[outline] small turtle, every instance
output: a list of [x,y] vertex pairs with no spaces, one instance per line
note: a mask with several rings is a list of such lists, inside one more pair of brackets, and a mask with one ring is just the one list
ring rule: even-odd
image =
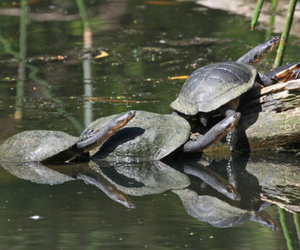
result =
[[64,162],[74,158],[80,157],[101,144],[108,138],[125,125],[135,116],[135,111],[130,110],[113,118],[106,123],[101,130],[88,130],[80,137],[75,137],[63,132],[58,131],[36,130],[25,131],[8,138],[4,143],[0,145],[0,162],[32,162],[36,161],[46,163],[53,163]]

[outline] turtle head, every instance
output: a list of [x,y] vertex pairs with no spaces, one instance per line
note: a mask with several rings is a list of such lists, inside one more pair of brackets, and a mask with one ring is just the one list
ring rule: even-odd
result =
[[126,125],[135,115],[136,111],[132,110],[130,110],[115,117],[111,120],[99,130],[89,129],[87,129],[84,133],[82,137],[82,140],[75,145],[75,146],[79,151],[81,153],[82,149],[85,153],[99,146],[106,140],[120,129]]
[[116,131],[123,127],[135,116],[136,112],[135,110],[130,110],[116,117],[115,118],[113,129],[113,130],[117,130]]

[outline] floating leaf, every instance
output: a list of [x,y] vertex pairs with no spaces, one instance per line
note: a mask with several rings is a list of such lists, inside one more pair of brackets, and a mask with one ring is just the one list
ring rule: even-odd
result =
[[184,75],[180,76],[177,76],[168,78],[171,80],[179,80],[184,79],[184,80],[188,78],[190,76],[188,75]]

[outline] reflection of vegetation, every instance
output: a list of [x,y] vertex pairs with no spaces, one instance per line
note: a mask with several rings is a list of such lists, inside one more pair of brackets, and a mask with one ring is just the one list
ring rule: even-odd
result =
[[[298,214],[294,214],[294,223],[295,225],[298,238],[298,241],[300,241],[300,230],[299,215]],[[299,244],[300,246],[300,243]]]
[[[7,53],[12,55],[17,59],[19,59],[19,75],[16,90],[17,99],[16,100],[16,105],[15,119],[20,120],[22,117],[22,101],[24,94],[24,79],[26,78],[25,73],[25,67],[29,68],[31,71],[29,74],[29,78],[43,85],[43,92],[45,96],[53,101],[58,104],[62,104],[64,102],[58,98],[53,98],[53,93],[52,95],[50,88],[50,84],[46,80],[40,79],[37,75],[39,69],[35,66],[27,62],[26,61],[26,46],[27,34],[26,30],[27,22],[27,10],[26,12],[27,5],[25,0],[22,0],[21,3],[20,28],[19,47],[20,52],[18,53],[12,50],[9,42],[5,39],[1,37],[1,42],[4,43],[4,48]],[[79,133],[83,130],[83,128],[79,121],[74,117],[69,114],[64,108],[57,108],[58,112],[65,115],[71,122],[76,128]]]
[[295,248],[293,248],[291,236],[290,236],[288,227],[286,222],[285,213],[283,209],[279,207],[278,206],[278,210],[280,217],[280,222],[283,230],[284,236],[286,240],[287,246],[289,250],[293,250]]
[[11,48],[11,43],[7,38],[6,40],[0,32],[0,41],[3,45],[4,49],[5,52],[12,55],[15,58],[19,58],[19,53],[15,51]]
[[[33,65],[26,63],[26,67],[30,69],[31,71],[29,75],[29,78],[43,85],[43,92],[45,96],[53,101],[58,104],[62,104],[63,102],[62,100],[56,97],[53,97],[53,95],[50,89],[51,85],[46,80],[40,79],[37,75],[37,74],[39,71],[39,69]],[[83,129],[83,127],[81,123],[75,117],[70,115],[69,112],[64,109],[65,108],[60,107],[55,109],[61,114],[65,114],[64,115],[76,128],[80,134]]]
[[19,66],[19,75],[17,85],[16,93],[17,97],[16,104],[15,119],[19,120],[20,119],[22,118],[22,98],[24,95],[24,88],[25,70],[24,63],[26,56],[26,23],[27,19],[26,10],[26,4],[25,0],[21,0],[21,13],[22,13],[20,17],[20,28],[19,47],[20,53],[18,58],[20,59]]
[[[83,69],[83,79],[85,84],[84,89],[84,96],[87,97],[91,97],[92,95],[92,79],[91,60],[92,38],[92,33],[87,16],[86,9],[84,4],[82,0],[77,0],[77,5],[79,10],[83,25],[84,29],[83,39],[84,41],[84,48]],[[84,126],[87,127],[92,121],[93,117],[92,106],[92,102],[86,101],[85,100],[84,108],[85,106],[85,110],[84,112],[85,116],[84,121]]]

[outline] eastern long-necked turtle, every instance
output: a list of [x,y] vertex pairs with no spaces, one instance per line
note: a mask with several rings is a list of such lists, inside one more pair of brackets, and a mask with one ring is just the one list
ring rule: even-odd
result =
[[64,162],[76,157],[79,157],[83,155],[101,144],[109,137],[129,122],[135,115],[135,111],[132,110],[116,116],[112,119],[109,120],[103,125],[101,130],[88,130],[80,137],[75,137],[63,132],[57,131],[37,130],[25,131],[8,138],[0,147],[0,162],[31,162],[35,161],[46,162]]
[[[190,134],[191,128],[189,123],[187,120],[180,116],[172,114],[160,114],[144,111],[136,111],[136,116],[125,126],[100,146],[90,151],[94,158],[98,158],[116,161],[124,161],[128,162],[146,160],[159,160],[169,155],[174,152],[181,151],[182,147],[190,148],[190,145],[198,142],[190,140]],[[234,115],[223,120],[212,128],[208,133],[204,135],[204,141],[214,136],[222,136],[224,132],[230,129],[232,125],[238,121],[239,115]],[[104,124],[116,115],[100,118],[92,123],[88,127],[83,133],[89,133],[90,130],[101,130]]]
[[[277,45],[279,41],[279,37],[273,37],[254,48],[235,62],[225,62],[207,65],[194,71],[188,78],[184,84],[177,98],[170,106],[179,114],[185,116],[193,116],[198,115],[202,124],[206,126],[209,119],[217,110],[227,118],[234,115],[241,116],[236,111],[239,105],[240,97],[251,89],[257,82],[264,86],[267,86],[279,82],[276,78],[271,78],[257,71],[252,65],[259,61],[274,49]],[[197,143],[186,149],[190,152],[201,150],[220,139],[220,136],[207,136],[206,140],[200,138]],[[219,131],[219,135],[223,129],[215,125],[214,129]],[[233,123],[231,129],[236,125]],[[213,135],[213,131],[208,131]]]

